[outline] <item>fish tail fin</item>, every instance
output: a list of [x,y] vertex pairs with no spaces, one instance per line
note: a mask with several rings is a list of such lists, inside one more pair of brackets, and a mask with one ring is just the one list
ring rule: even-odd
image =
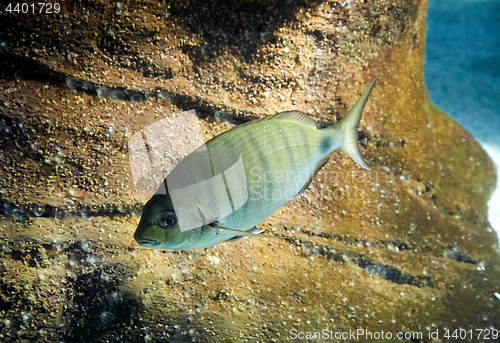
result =
[[336,125],[334,127],[338,135],[343,138],[342,145],[340,149],[346,153],[356,162],[364,168],[370,170],[369,165],[364,160],[361,154],[358,143],[359,136],[358,135],[357,126],[361,118],[363,110],[370,94],[375,85],[377,78],[375,78],[368,88],[365,91],[354,106],[344,118]]

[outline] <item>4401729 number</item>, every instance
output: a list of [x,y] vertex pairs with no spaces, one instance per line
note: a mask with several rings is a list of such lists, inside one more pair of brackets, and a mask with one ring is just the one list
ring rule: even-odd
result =
[[61,8],[59,3],[30,3],[32,4],[24,3],[9,3],[6,9],[7,13],[43,13],[47,14],[56,13],[60,13]]
[[489,339],[495,340],[499,338],[499,334],[497,329],[489,328],[491,329],[477,329],[473,330],[473,329],[466,330],[464,329],[446,330],[444,334],[444,338],[449,339],[472,339],[491,340]]

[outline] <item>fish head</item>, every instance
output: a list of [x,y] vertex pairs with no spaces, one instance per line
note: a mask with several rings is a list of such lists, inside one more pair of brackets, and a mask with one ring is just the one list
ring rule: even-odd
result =
[[134,238],[138,244],[144,247],[159,249],[170,249],[176,247],[184,238],[184,234],[180,229],[178,221],[169,194],[156,194],[145,204],[140,222],[134,234]]

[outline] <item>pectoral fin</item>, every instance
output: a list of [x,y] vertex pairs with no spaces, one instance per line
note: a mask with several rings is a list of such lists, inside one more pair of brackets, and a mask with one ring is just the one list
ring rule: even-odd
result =
[[[248,238],[250,236],[235,236],[232,238],[225,241],[227,242],[234,242]],[[257,234],[257,235],[265,231],[263,230],[265,229],[256,228],[252,228],[252,229],[245,231],[253,234]],[[261,237],[260,234],[259,237]]]
[[244,231],[217,226],[213,227],[218,230],[220,230],[229,231],[234,233],[238,233],[239,236],[247,237],[266,238],[282,238],[280,237],[274,236],[270,236],[259,234],[252,233],[249,229],[249,231]]

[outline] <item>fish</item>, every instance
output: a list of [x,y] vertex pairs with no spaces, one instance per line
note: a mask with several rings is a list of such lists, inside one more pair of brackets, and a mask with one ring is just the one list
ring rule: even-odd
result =
[[[146,248],[180,250],[203,249],[225,242],[237,241],[249,237],[276,237],[263,235],[261,229],[255,227],[280,208],[301,195],[312,181],[320,169],[328,162],[330,153],[336,150],[343,151],[364,169],[371,169],[362,157],[358,143],[358,126],[363,110],[376,82],[375,78],[345,117],[336,124],[324,127],[307,114],[297,111],[282,112],[239,125],[215,137],[180,161],[166,177],[158,192],[151,197],[144,206],[134,237],[138,244]],[[236,172],[207,188],[189,192],[193,187],[211,179],[201,172],[204,163],[215,181],[215,175],[227,173],[233,165]],[[180,207],[178,198],[191,193]],[[219,199],[225,199],[225,211],[217,204],[222,203]]]

